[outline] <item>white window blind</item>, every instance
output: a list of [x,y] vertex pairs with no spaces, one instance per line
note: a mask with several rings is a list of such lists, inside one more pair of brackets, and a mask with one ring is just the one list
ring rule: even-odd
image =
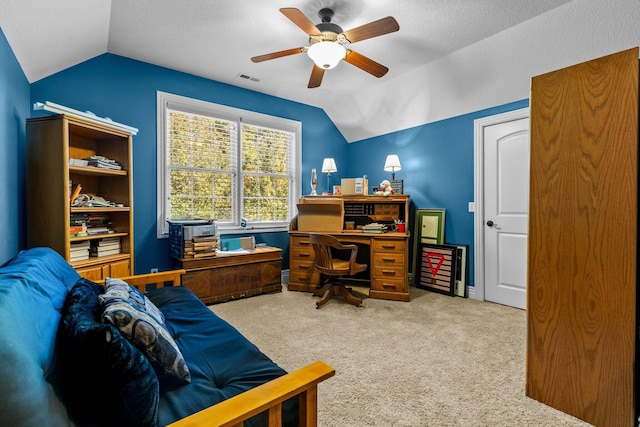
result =
[[158,97],[158,120],[159,124],[158,141],[158,236],[167,235],[167,219],[202,218],[213,218],[222,232],[280,231],[288,229],[288,224],[295,212],[295,204],[300,194],[300,123],[159,92]]

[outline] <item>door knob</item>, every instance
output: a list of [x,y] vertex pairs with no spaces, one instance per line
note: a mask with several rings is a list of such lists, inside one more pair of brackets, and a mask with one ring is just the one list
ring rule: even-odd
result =
[[497,226],[499,225],[495,223],[491,220],[488,220],[486,223],[486,225],[493,228],[497,230],[501,230],[501,227]]

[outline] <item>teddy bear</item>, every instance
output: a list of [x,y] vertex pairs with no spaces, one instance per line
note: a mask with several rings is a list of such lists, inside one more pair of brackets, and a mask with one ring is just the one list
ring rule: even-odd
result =
[[394,193],[394,192],[389,181],[387,180],[383,180],[380,184],[375,194],[378,195],[389,196],[389,195]]

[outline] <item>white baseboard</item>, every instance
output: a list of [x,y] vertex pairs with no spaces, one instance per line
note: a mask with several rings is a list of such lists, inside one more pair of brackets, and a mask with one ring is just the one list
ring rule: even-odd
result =
[[285,269],[287,270],[281,270],[281,283],[288,283],[289,281],[289,269]]

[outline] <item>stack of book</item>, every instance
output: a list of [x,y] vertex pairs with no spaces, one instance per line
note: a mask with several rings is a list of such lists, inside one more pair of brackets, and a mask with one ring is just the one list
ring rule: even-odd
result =
[[370,233],[382,233],[386,231],[386,225],[378,223],[369,223],[371,224],[364,225],[363,228],[363,232]]
[[219,237],[214,235],[207,236],[194,236],[192,239],[184,241],[184,247],[183,258],[198,258],[215,256],[220,244]]
[[71,238],[76,237],[81,237],[88,236],[87,228],[88,214],[84,213],[71,213],[70,216],[70,224],[69,233]]
[[80,261],[89,259],[90,244],[89,241],[84,241],[80,242],[72,242],[70,249],[70,257],[69,261],[72,262]]
[[116,255],[121,253],[121,249],[120,238],[108,238],[97,240],[91,241],[90,254],[93,257],[100,257],[105,256]]
[[88,160],[84,159],[71,158],[70,156],[69,161],[69,165],[72,166],[88,166]]
[[93,235],[106,234],[113,233],[112,224],[111,218],[109,214],[95,213],[89,213],[86,224],[87,230],[88,235]]
[[173,219],[168,221],[169,225],[169,240],[171,256],[177,258],[195,258],[215,256],[220,246],[219,236],[217,232],[217,228],[214,221],[206,219],[191,218],[193,219]]
[[103,156],[93,155],[95,156],[88,157],[84,160],[87,160],[89,166],[101,168],[117,170],[121,170],[122,166],[116,161]]

